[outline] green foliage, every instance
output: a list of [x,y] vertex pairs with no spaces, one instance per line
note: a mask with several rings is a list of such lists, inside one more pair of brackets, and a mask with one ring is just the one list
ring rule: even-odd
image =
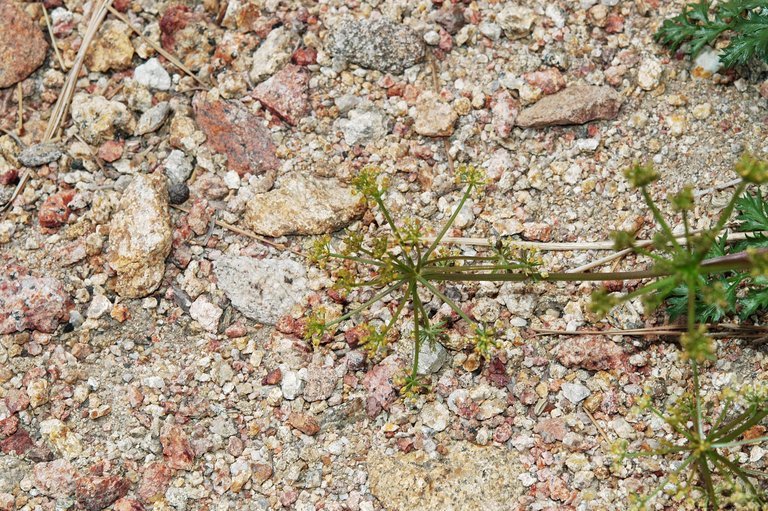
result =
[[[716,323],[736,314],[742,320],[746,320],[758,312],[768,309],[768,278],[760,271],[764,255],[762,251],[755,253],[762,256],[752,256],[752,271],[735,271],[716,274],[703,275],[699,277],[696,308],[696,321],[703,323]],[[724,235],[717,239],[707,254],[707,259],[742,254],[751,250],[768,248],[768,237],[763,231],[768,232],[768,203],[764,200],[761,189],[743,194],[736,201],[736,230],[746,234],[746,239],[738,243],[729,245]],[[668,312],[672,320],[687,314],[688,287],[683,283],[675,288],[668,300]],[[717,291],[720,296],[713,296],[713,291]],[[705,295],[704,291],[709,291],[709,296]]]
[[[703,488],[710,510],[725,502],[763,505],[763,498],[752,480],[767,475],[744,468],[739,457],[730,458],[730,452],[768,439],[741,436],[768,416],[764,388],[742,392],[723,405],[715,418],[713,405],[703,403],[699,381],[699,370],[716,359],[715,346],[703,322],[718,321],[735,312],[745,318],[768,305],[768,250],[758,250],[768,244],[768,238],[756,231],[768,230],[768,209],[759,192],[742,196],[747,184],[768,181],[768,165],[747,155],[735,167],[743,180],[711,229],[694,233],[688,216],[694,206],[694,194],[690,186],[669,197],[672,211],[683,224],[685,237],[678,239],[647,189],[660,175],[650,164],[635,164],[624,173],[629,182],[639,190],[659,227],[650,246],[640,246],[629,232],[614,234],[617,249],[629,248],[653,262],[651,269],[628,272],[584,273],[548,273],[543,267],[540,256],[518,248],[512,240],[498,240],[485,251],[470,256],[439,246],[471,194],[485,183],[480,170],[472,166],[458,167],[456,178],[464,190],[454,211],[431,242],[418,219],[396,223],[385,204],[386,180],[377,168],[366,167],[355,180],[355,186],[380,211],[386,223],[374,237],[349,232],[336,252],[328,239],[320,239],[312,249],[313,258],[324,264],[347,293],[360,288],[374,289],[372,297],[329,322],[321,310],[307,321],[307,336],[317,344],[336,333],[338,327],[380,301],[393,299],[398,303],[390,318],[382,328],[358,323],[361,341],[374,357],[383,354],[399,320],[410,313],[413,324],[413,353],[411,370],[400,379],[402,395],[411,396],[428,390],[428,379],[418,374],[419,353],[423,344],[440,342],[454,321],[464,321],[471,330],[476,353],[487,358],[498,345],[495,331],[479,323],[441,290],[444,282],[491,281],[514,281],[518,282],[647,280],[646,284],[624,295],[601,289],[594,293],[591,309],[603,315],[622,302],[641,298],[648,313],[669,298],[670,313],[687,319],[687,331],[681,336],[682,358],[690,365],[691,390],[663,413],[644,400],[645,409],[664,420],[680,438],[678,442],[640,453],[628,452],[625,443],[617,447],[621,459],[657,454],[681,461],[653,492],[635,500],[642,507],[670,483],[681,496],[692,488],[693,481]],[[734,247],[728,244],[723,231],[735,208],[740,229],[751,234],[744,242]],[[453,317],[440,319],[432,316],[422,300],[428,294],[448,305]],[[695,3],[685,19],[704,23],[707,19],[707,6]],[[740,3],[731,1],[720,7],[737,13]]]
[[[704,401],[699,394],[697,372],[694,365],[694,390],[684,395],[662,412],[652,404],[652,398],[647,394],[638,403],[639,412],[646,412],[663,420],[677,436],[676,441],[666,441],[654,448],[634,452],[628,451],[628,443],[624,441],[616,443],[613,450],[619,464],[627,459],[662,456],[681,459],[677,467],[664,477],[656,488],[642,496],[633,496],[633,509],[646,509],[650,501],[670,484],[675,484],[675,500],[697,502],[697,496],[693,494],[694,486],[688,483],[697,476],[704,490],[709,509],[749,509],[762,510],[768,504],[755,482],[768,475],[746,467],[739,459],[739,449],[765,442],[768,437],[748,433],[768,416],[768,409],[765,405],[767,396],[765,386],[743,388],[736,391],[730,389],[722,393],[716,401]],[[729,504],[740,506],[731,508]]]
[[711,45],[724,34],[730,34],[730,41],[721,54],[720,60],[726,68],[745,64],[754,57],[768,62],[768,0],[730,0],[718,3],[710,16],[710,0],[702,0],[688,4],[680,14],[665,21],[655,36],[656,40],[675,51],[688,43],[686,52],[695,58],[707,45]]

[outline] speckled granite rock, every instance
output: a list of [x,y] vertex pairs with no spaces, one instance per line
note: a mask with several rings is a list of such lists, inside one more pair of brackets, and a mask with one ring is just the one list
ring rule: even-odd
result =
[[367,461],[368,480],[372,494],[376,496],[382,506],[389,511],[403,511],[415,509],[422,511],[480,511],[494,509],[507,509],[523,494],[524,488],[517,478],[524,471],[517,454],[505,448],[495,447],[480,447],[467,442],[449,443],[447,455],[431,458],[421,450],[405,454],[400,452],[392,453],[373,450],[369,453]]
[[293,306],[302,302],[307,293],[308,282],[304,265],[288,259],[264,259],[260,260],[243,256],[225,256],[215,261],[214,268],[219,288],[223,290],[234,306],[248,317],[264,324],[275,324],[279,318],[290,311]]
[[44,62],[48,46],[41,30],[32,19],[13,2],[9,0],[0,0],[0,63],[0,89],[10,86],[26,78]]
[[612,119],[616,117],[623,101],[623,96],[610,87],[592,86],[572,86],[552,95],[546,97],[521,112],[516,120],[517,125],[526,128],[535,128],[547,126],[581,124],[594,120],[603,119]]
[[245,221],[249,228],[259,234],[275,237],[286,235],[304,235],[329,233],[344,227],[363,213],[363,205],[360,195],[330,179],[309,179],[300,175],[283,182],[280,188],[255,196],[248,204],[246,212]]
[[158,175],[137,175],[125,191],[121,199],[120,206],[110,225],[109,244],[109,264],[118,274],[116,291],[120,296],[133,298],[146,296],[158,287],[163,276],[165,267],[164,261],[170,251],[172,232],[168,207],[169,200],[165,176]]
[[331,55],[363,67],[398,74],[402,73],[405,69],[418,63],[424,59],[425,52],[423,43],[420,37],[408,27],[385,18],[380,18],[371,20],[362,20],[346,19],[339,23],[333,32],[328,45]]

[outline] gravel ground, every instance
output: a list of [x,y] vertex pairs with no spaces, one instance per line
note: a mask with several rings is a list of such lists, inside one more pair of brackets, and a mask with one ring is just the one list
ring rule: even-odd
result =
[[[353,324],[316,351],[302,339],[303,317],[310,305],[344,306],[327,273],[297,255],[313,236],[348,228],[376,235],[386,229],[382,215],[363,206],[348,182],[364,164],[378,164],[392,183],[386,200],[397,218],[415,217],[438,229],[460,197],[448,161],[483,166],[493,183],[461,211],[452,235],[552,242],[605,240],[615,228],[632,228],[647,238],[654,222],[620,172],[635,160],[653,160],[663,177],[652,190],[659,199],[690,182],[703,193],[695,213],[697,227],[707,227],[728,198],[728,190],[710,190],[733,180],[732,164],[745,149],[767,158],[768,68],[719,71],[714,49],[693,62],[656,46],[651,36],[664,19],[680,11],[684,1],[636,0],[525,1],[393,0],[207,0],[202,3],[116,0],[89,49],[63,131],[43,145],[46,124],[82,42],[95,4],[78,1],[0,2],[0,93],[0,199],[8,200],[25,171],[32,177],[0,220],[0,509],[175,510],[237,509],[358,510],[610,510],[625,507],[629,494],[655,486],[669,461],[652,459],[612,467],[611,442],[626,438],[635,449],[672,434],[661,422],[631,410],[645,387],[663,404],[687,389],[686,366],[674,344],[619,336],[535,336],[531,327],[572,330],[597,324],[586,311],[592,284],[477,284],[447,287],[446,292],[504,333],[500,350],[479,365],[459,330],[421,358],[433,392],[403,401],[392,382],[410,362],[409,323],[387,357],[370,360],[357,344]],[[705,394],[767,378],[766,351],[729,338],[718,343],[720,358],[702,377]],[[639,327],[665,320],[642,317],[640,304],[628,304],[605,321],[616,328]],[[548,269],[572,268],[595,260],[602,252],[544,253]],[[741,453],[757,469],[766,470],[765,449],[756,446]],[[384,303],[370,312],[373,319],[389,318],[396,303]],[[46,6],[59,52],[53,52],[42,6]],[[194,78],[157,52],[156,46],[177,57]],[[688,509],[661,499],[655,509]],[[359,303],[372,295],[366,289],[348,298]],[[19,94],[24,125],[19,133]],[[434,298],[425,307],[441,310]]]

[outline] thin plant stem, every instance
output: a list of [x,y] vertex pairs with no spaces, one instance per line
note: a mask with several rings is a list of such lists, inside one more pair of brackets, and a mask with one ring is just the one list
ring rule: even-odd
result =
[[443,226],[441,230],[430,245],[424,254],[423,258],[428,258],[430,254],[434,251],[441,241],[442,239],[453,224],[455,220],[460,213],[470,194],[473,186],[469,184],[458,204],[451,216]]
[[360,306],[344,315],[324,325],[328,327],[335,325],[344,321],[361,312],[394,291],[402,285],[405,281],[405,278],[380,292]]

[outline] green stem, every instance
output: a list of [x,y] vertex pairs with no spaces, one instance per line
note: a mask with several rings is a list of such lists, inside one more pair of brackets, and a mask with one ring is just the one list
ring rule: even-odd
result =
[[470,195],[473,186],[470,183],[459,202],[458,206],[443,227],[439,233],[430,245],[422,257],[425,262],[431,253],[435,250],[438,245],[453,224]]
[[702,258],[708,252],[717,235],[724,227],[727,222],[730,218],[735,207],[739,199],[746,188],[747,184],[743,181],[739,183],[726,207],[721,212],[717,223],[714,228],[710,230],[711,236],[706,237],[707,241],[701,249]]
[[417,278],[422,285],[423,285],[444,302],[448,304],[457,314],[470,324],[475,322],[470,318],[451,300],[441,292],[434,286],[429,282],[423,278],[419,276]]
[[725,443],[713,443],[712,446],[714,448],[731,448],[746,445],[750,445],[768,441],[768,436],[765,436],[756,438],[745,440],[729,442]]
[[645,186],[640,190],[646,203],[651,211],[654,218],[660,226],[678,252],[682,252],[682,246],[678,243],[676,238],[668,224],[652,199],[646,187]]
[[352,261],[357,262],[364,264],[368,264],[380,267],[385,266],[383,262],[371,259],[352,256],[346,256],[341,254],[333,253],[329,253],[328,256],[333,258]]
[[361,312],[394,291],[402,285],[406,281],[403,279],[375,295],[375,296],[360,306],[344,315],[326,324],[325,326],[329,327],[342,322]]
[[409,294],[414,286],[413,282],[410,282],[408,288],[400,301],[396,310],[392,317],[383,330],[382,334],[385,338],[388,333],[394,325],[408,301]]

